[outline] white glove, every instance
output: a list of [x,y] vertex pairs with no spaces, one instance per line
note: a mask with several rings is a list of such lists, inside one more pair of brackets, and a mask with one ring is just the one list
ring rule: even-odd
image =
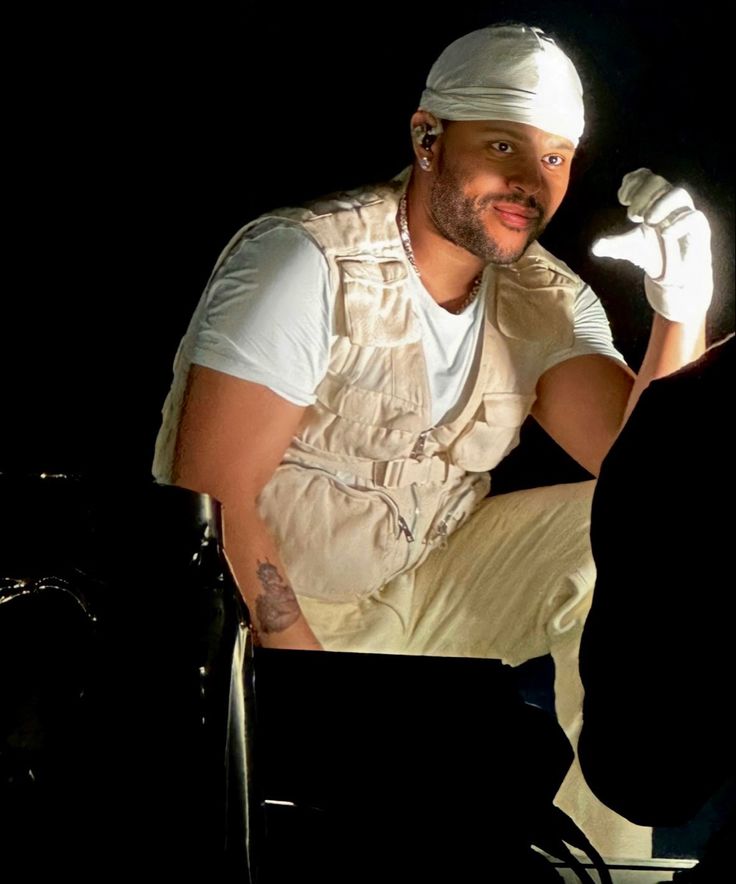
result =
[[703,213],[694,209],[692,198],[684,189],[674,187],[662,177],[642,168],[625,175],[618,193],[619,202],[627,208],[627,217],[637,225],[623,234],[600,238],[592,246],[593,255],[627,260],[645,270],[645,290],[649,303],[656,312],[675,322],[685,322],[703,318],[711,301],[713,288],[709,225]]

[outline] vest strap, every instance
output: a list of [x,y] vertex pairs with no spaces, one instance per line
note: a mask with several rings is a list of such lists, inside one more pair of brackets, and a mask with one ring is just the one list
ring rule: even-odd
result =
[[437,457],[423,457],[418,459],[413,458],[376,462],[370,465],[372,474],[370,477],[375,484],[385,487],[404,487],[414,484],[421,485],[443,483],[452,478],[460,478],[465,475],[466,471]]

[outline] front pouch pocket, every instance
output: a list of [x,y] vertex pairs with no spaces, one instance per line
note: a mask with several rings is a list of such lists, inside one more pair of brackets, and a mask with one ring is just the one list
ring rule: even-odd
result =
[[470,472],[479,472],[492,469],[518,444],[520,427],[526,418],[536,397],[532,394],[508,393],[488,393],[483,395],[483,400],[473,420],[452,446],[452,458],[454,463]]
[[274,538],[286,569],[289,582],[297,594],[325,601],[352,602],[377,592],[396,571],[396,561],[406,546],[406,538],[402,535],[398,507],[391,497],[381,490],[353,487],[341,481],[324,469],[288,463],[280,466],[259,497],[259,511]]

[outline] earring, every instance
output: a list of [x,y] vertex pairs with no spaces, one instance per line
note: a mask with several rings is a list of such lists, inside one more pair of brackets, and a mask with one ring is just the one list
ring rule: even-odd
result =
[[429,171],[431,167],[431,160],[427,157],[421,157],[419,160],[419,164],[421,168],[425,171]]

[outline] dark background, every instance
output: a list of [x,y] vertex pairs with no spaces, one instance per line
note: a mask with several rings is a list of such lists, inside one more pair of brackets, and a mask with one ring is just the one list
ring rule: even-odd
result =
[[[689,4],[685,16],[674,3],[639,0],[463,3],[412,2],[321,5],[214,3],[175,6],[110,3],[93,11],[32,9],[24,18],[5,19],[6,76],[3,205],[7,229],[3,266],[0,471],[79,472],[103,477],[113,498],[123,483],[148,476],[161,407],[169,386],[174,352],[219,252],[238,227],[266,209],[392,176],[411,160],[408,119],[417,106],[428,68],[445,45],[470,30],[507,18],[539,25],[556,35],[578,66],[586,91],[586,133],[574,166],[570,193],[542,241],[591,283],[609,312],[617,344],[635,369],[642,358],[650,322],[639,271],[587,256],[592,239],[625,217],[615,195],[623,174],[643,165],[690,189],[713,228],[716,290],[709,331],[711,341],[733,329],[733,144],[725,129],[731,123],[733,52],[730,24],[717,17],[714,0]],[[552,448],[524,442],[506,487],[546,479],[536,458],[555,460]]]
[[169,386],[174,352],[219,251],[238,227],[265,209],[391,176],[410,161],[408,121],[417,104],[430,65],[445,45],[467,31],[507,18],[539,25],[556,35],[577,64],[586,89],[587,124],[569,195],[542,241],[593,285],[609,311],[617,344],[636,369],[643,354],[649,323],[639,271],[587,257],[593,237],[624,218],[615,196],[622,174],[644,165],[689,188],[712,222],[717,289],[709,327],[711,340],[733,328],[733,147],[724,130],[733,101],[727,24],[717,19],[714,2],[692,4],[684,17],[673,3],[619,2],[493,2],[435,6],[417,2],[303,6],[293,9],[276,4],[196,3],[192,9],[106,5],[103,12],[36,11],[6,28],[6,41],[15,58],[8,77],[5,209],[8,222],[3,309],[3,394],[0,469],[99,473],[111,484],[148,473],[161,405]]

